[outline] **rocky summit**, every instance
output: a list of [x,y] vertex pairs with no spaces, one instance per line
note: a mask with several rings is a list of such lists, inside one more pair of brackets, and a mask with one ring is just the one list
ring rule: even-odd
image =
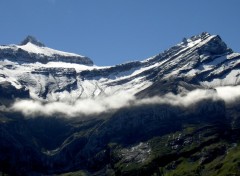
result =
[[189,38],[155,56],[140,61],[130,62],[113,66],[95,66],[90,58],[76,54],[64,52],[49,48],[32,36],[28,36],[20,45],[0,45],[0,174],[5,175],[130,175],[217,175],[238,175],[240,171],[240,149],[239,145],[240,123],[239,94],[240,86],[240,54],[230,49],[220,36],[203,33]]

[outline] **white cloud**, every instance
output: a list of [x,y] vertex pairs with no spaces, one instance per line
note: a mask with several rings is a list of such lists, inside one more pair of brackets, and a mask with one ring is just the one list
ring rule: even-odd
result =
[[216,88],[218,95],[220,98],[224,99],[227,103],[231,103],[237,100],[240,96],[240,86],[226,86],[224,87],[220,87]]
[[61,114],[66,117],[76,117],[82,114],[85,115],[89,115],[101,113],[118,109],[123,107],[132,106],[136,106],[148,104],[170,104],[176,106],[180,106],[187,107],[193,104],[206,99],[216,100],[223,99],[227,103],[231,103],[240,98],[240,86],[234,86],[230,87],[219,87],[215,89],[207,90],[202,90],[198,89],[190,92],[185,95],[175,95],[170,93],[163,96],[153,97],[151,98],[137,99],[132,95],[126,93],[122,93],[110,96],[82,99],[71,102],[68,94],[62,94],[68,96],[61,99],[62,101],[43,102],[38,100],[24,100],[16,101],[10,109],[12,111],[22,112],[25,116],[29,117],[33,117],[41,115],[46,116],[50,116],[56,114]]
[[21,112],[26,116],[32,116],[32,117],[41,115],[45,116],[49,116],[55,114],[62,114],[68,117],[74,117],[80,115],[80,114],[87,115],[95,114],[121,108],[121,107],[128,106],[130,102],[134,100],[134,97],[130,95],[126,94],[117,94],[112,96],[102,97],[83,99],[78,100],[72,103],[69,102],[69,99],[66,98],[67,101],[48,102],[44,102],[36,100],[24,100],[16,101],[10,109],[13,111]]
[[206,99],[210,99],[214,100],[218,99],[217,92],[214,90],[202,90],[198,89],[188,93],[185,95],[177,95],[170,93],[160,97],[158,96],[151,98],[142,99],[138,104],[161,104],[166,103],[164,104],[169,104],[177,106],[182,106],[186,107],[194,103],[196,103],[202,100]]

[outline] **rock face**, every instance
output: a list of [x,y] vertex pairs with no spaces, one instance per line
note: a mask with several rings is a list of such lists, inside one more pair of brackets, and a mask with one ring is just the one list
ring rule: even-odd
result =
[[45,45],[39,41],[34,37],[29,35],[30,36],[28,36],[22,41],[20,45],[28,45],[26,44],[31,43],[37,46],[41,47],[45,47]]
[[17,89],[12,85],[8,82],[1,82],[0,85],[0,92],[1,98],[5,97],[6,98],[13,98],[11,99],[18,98],[27,98],[31,97],[29,95],[29,91],[24,88],[24,87],[20,89]]
[[[178,98],[183,96],[196,89],[207,90],[208,95],[216,94],[215,88],[219,86],[235,86],[240,84],[240,54],[232,51],[222,40],[219,36],[210,34],[206,32],[187,39],[160,54],[143,61],[136,61],[110,67],[103,67],[93,66],[91,60],[83,56],[50,49],[30,35],[19,45],[0,46],[0,173],[14,175],[55,175],[70,172],[76,172],[70,174],[103,175],[217,175],[231,171],[232,175],[239,173],[239,136],[240,132],[239,119],[240,110],[238,101],[227,104],[221,99],[207,96],[193,103],[170,103],[172,96],[168,97],[169,101],[159,103],[160,99],[154,100],[149,98],[173,93]],[[66,99],[71,100],[70,105],[79,100],[98,100],[116,94],[134,96],[135,102],[130,101],[128,106],[100,113],[93,113],[89,115],[78,114],[73,119],[57,113],[43,116],[38,114],[31,118],[20,113],[13,111],[11,104],[16,101],[29,99],[39,101],[35,108],[39,108],[40,104],[47,110],[49,101],[56,103],[55,106],[64,104]],[[112,104],[118,104],[121,100],[113,99]],[[88,108],[94,108],[95,104]],[[138,103],[142,101],[147,103]]]

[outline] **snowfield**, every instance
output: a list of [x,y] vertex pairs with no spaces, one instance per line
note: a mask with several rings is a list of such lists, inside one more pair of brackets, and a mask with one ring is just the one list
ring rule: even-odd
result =
[[[151,86],[157,80],[169,80],[178,78],[191,79],[196,78],[199,85],[208,88],[213,88],[221,86],[236,85],[240,84],[240,70],[238,66],[240,63],[240,53],[231,52],[218,36],[205,33],[186,40],[167,50],[160,54],[142,61],[131,62],[114,66],[98,66],[94,65],[90,66],[76,63],[69,63],[57,60],[52,60],[44,64],[39,62],[29,63],[24,63],[16,61],[11,61],[7,58],[0,60],[0,84],[5,81],[9,82],[18,89],[24,88],[29,90],[31,98],[47,101],[66,101],[70,96],[72,100],[125,93],[134,95]],[[68,56],[72,56],[85,57],[80,55],[56,50],[43,46],[39,46],[33,43],[29,42],[23,45],[18,45],[0,46],[0,51],[9,48],[17,52],[20,49],[30,53],[47,57],[58,55],[63,57]],[[211,52],[216,53],[210,55]],[[202,77],[198,78],[199,74]]]

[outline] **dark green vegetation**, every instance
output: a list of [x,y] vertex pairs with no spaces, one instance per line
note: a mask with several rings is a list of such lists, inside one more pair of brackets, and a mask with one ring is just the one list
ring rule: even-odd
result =
[[26,119],[19,114],[13,113],[1,113],[0,116],[0,168],[1,172],[11,175],[86,175],[200,175],[239,175],[240,169],[239,127],[237,114],[239,113],[237,104],[228,107],[221,101],[204,100],[187,108],[165,104],[157,105],[147,105],[139,107],[124,108],[112,113],[89,117],[84,120],[80,118],[71,119],[51,117],[42,117]]

